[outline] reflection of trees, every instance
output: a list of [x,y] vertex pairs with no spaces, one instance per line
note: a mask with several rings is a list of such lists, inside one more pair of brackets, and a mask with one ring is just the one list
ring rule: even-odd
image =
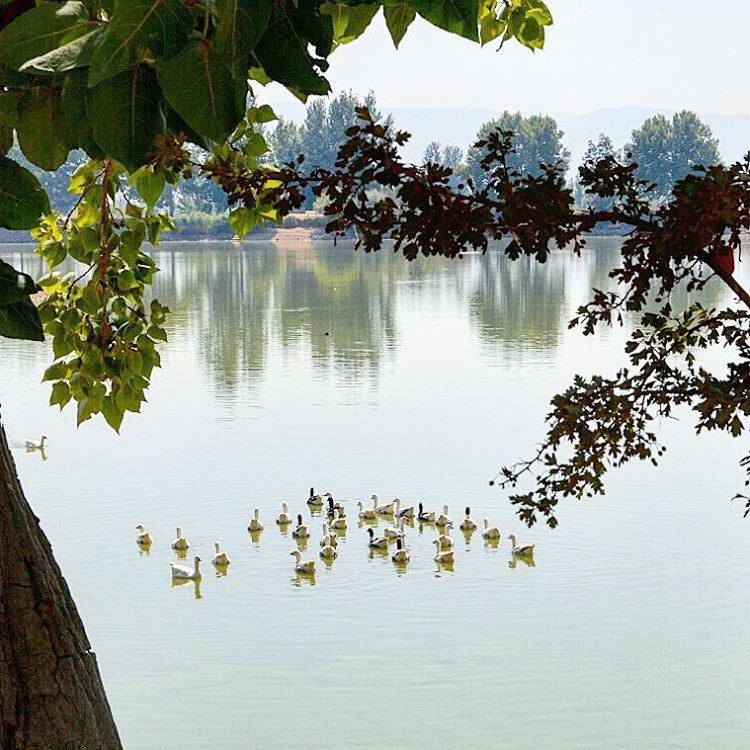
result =
[[510,262],[502,253],[492,252],[477,260],[468,301],[471,321],[476,327],[483,343],[488,350],[496,350],[500,345],[504,353],[509,347],[518,352],[518,344],[534,349],[545,349],[557,346],[564,321],[566,282],[565,274],[567,259],[555,254],[542,266],[529,257]]
[[156,294],[175,311],[172,324],[177,337],[185,335],[198,343],[200,354],[222,386],[231,390],[245,379],[257,380],[266,364],[271,341],[281,346],[281,355],[298,347],[308,347],[317,370],[333,370],[338,378],[353,380],[377,376],[383,353],[393,348],[396,338],[393,285],[398,278],[406,275],[406,262],[385,252],[376,256],[353,252],[352,248],[298,243],[291,247],[264,244],[239,247],[183,246],[162,246],[156,257],[162,273],[157,276]]
[[[612,289],[609,272],[617,262],[618,238],[593,239],[581,259],[572,258],[566,251],[555,251],[544,266],[529,259],[510,261],[498,252],[466,257],[462,260],[422,259],[410,264],[387,250],[372,255],[353,251],[352,247],[299,242],[293,245],[255,244],[251,245],[164,243],[155,254],[161,272],[156,276],[155,295],[172,309],[169,325],[172,347],[194,351],[219,390],[232,392],[243,384],[257,383],[273,355],[293,364],[310,357],[316,375],[329,374],[340,383],[377,382],[384,359],[398,342],[397,302],[439,314],[446,304],[460,312],[468,306],[468,316],[487,354],[503,361],[533,357],[541,350],[557,347],[576,306],[590,299],[592,287]],[[2,360],[41,374],[52,358],[48,345],[1,341]],[[721,282],[715,282],[703,292],[688,294],[682,288],[671,295],[674,309],[683,309],[695,300],[713,306],[728,300]],[[3,248],[0,254],[17,268],[38,279],[46,270],[41,259],[28,249]],[[638,321],[628,315],[629,326]]]

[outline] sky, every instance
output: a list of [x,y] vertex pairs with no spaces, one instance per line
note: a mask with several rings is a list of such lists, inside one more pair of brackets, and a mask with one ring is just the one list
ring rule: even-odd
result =
[[[488,109],[581,114],[604,108],[639,106],[673,109],[687,108],[704,113],[739,114],[750,113],[750,47],[743,38],[750,25],[750,2],[746,0],[626,0],[546,0],[555,18],[544,51],[533,53],[517,44],[508,44],[498,53],[496,42],[482,47],[434,28],[418,18],[407,33],[398,51],[394,49],[380,13],[361,38],[333,53],[328,77],[335,93],[350,89],[359,94],[374,90],[381,105],[389,108],[418,107]],[[263,99],[272,102],[286,100],[286,91],[269,89]]]

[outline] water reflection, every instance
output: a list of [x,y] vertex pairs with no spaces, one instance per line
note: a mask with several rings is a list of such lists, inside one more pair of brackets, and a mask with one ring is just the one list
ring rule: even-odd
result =
[[[290,246],[255,243],[244,246],[221,243],[166,243],[154,252],[161,271],[156,278],[154,293],[171,308],[170,335],[184,341],[197,341],[206,375],[219,393],[228,396],[259,385],[273,355],[291,363],[306,349],[317,377],[334,377],[338,385],[366,383],[377,388],[385,365],[391,361],[400,342],[399,317],[422,304],[462,306],[483,347],[484,355],[495,362],[517,361],[557,347],[583,291],[613,286],[608,274],[617,260],[618,238],[592,240],[584,256],[571,262],[568,252],[557,250],[543,266],[526,257],[511,263],[500,252],[465,256],[462,260],[422,259],[409,263],[390,252],[367,254],[353,251],[352,247],[300,243]],[[29,248],[5,248],[0,254],[20,270],[39,278],[45,271],[44,264]],[[680,289],[671,296],[673,305],[680,310],[699,298],[705,306],[720,302],[723,285],[712,283],[702,293],[691,295]],[[23,353],[38,359],[41,369],[50,357],[44,346]],[[7,355],[14,358],[21,349],[12,346]]]
[[172,578],[170,588],[174,589],[182,587],[187,587],[192,584],[194,598],[197,600],[202,599],[201,586],[201,579],[176,578]]

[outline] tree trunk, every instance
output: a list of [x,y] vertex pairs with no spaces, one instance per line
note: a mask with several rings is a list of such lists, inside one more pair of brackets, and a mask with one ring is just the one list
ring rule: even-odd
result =
[[83,625],[49,543],[23,493],[3,428],[0,423],[0,749],[8,750],[121,750],[121,744],[100,676],[95,656],[91,650]]

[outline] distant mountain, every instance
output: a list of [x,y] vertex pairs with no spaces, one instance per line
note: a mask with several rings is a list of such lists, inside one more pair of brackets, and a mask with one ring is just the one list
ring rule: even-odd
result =
[[[465,149],[472,143],[480,126],[500,114],[500,110],[486,109],[416,108],[382,108],[385,112],[393,115],[397,127],[411,133],[412,137],[404,149],[405,159],[420,160],[427,144],[435,139],[446,145],[457,145]],[[584,114],[552,113],[564,134],[564,142],[571,152],[571,162],[574,166],[579,163],[589,140],[595,140],[600,133],[605,133],[618,145],[624,145],[629,139],[632,131],[647,118],[656,114],[673,115],[673,110],[633,106],[597,110]],[[698,113],[699,117],[708,124],[719,141],[720,152],[727,163],[741,158],[750,148],[750,115],[727,115]],[[304,116],[304,108],[293,104],[274,104],[276,112],[299,122]]]

